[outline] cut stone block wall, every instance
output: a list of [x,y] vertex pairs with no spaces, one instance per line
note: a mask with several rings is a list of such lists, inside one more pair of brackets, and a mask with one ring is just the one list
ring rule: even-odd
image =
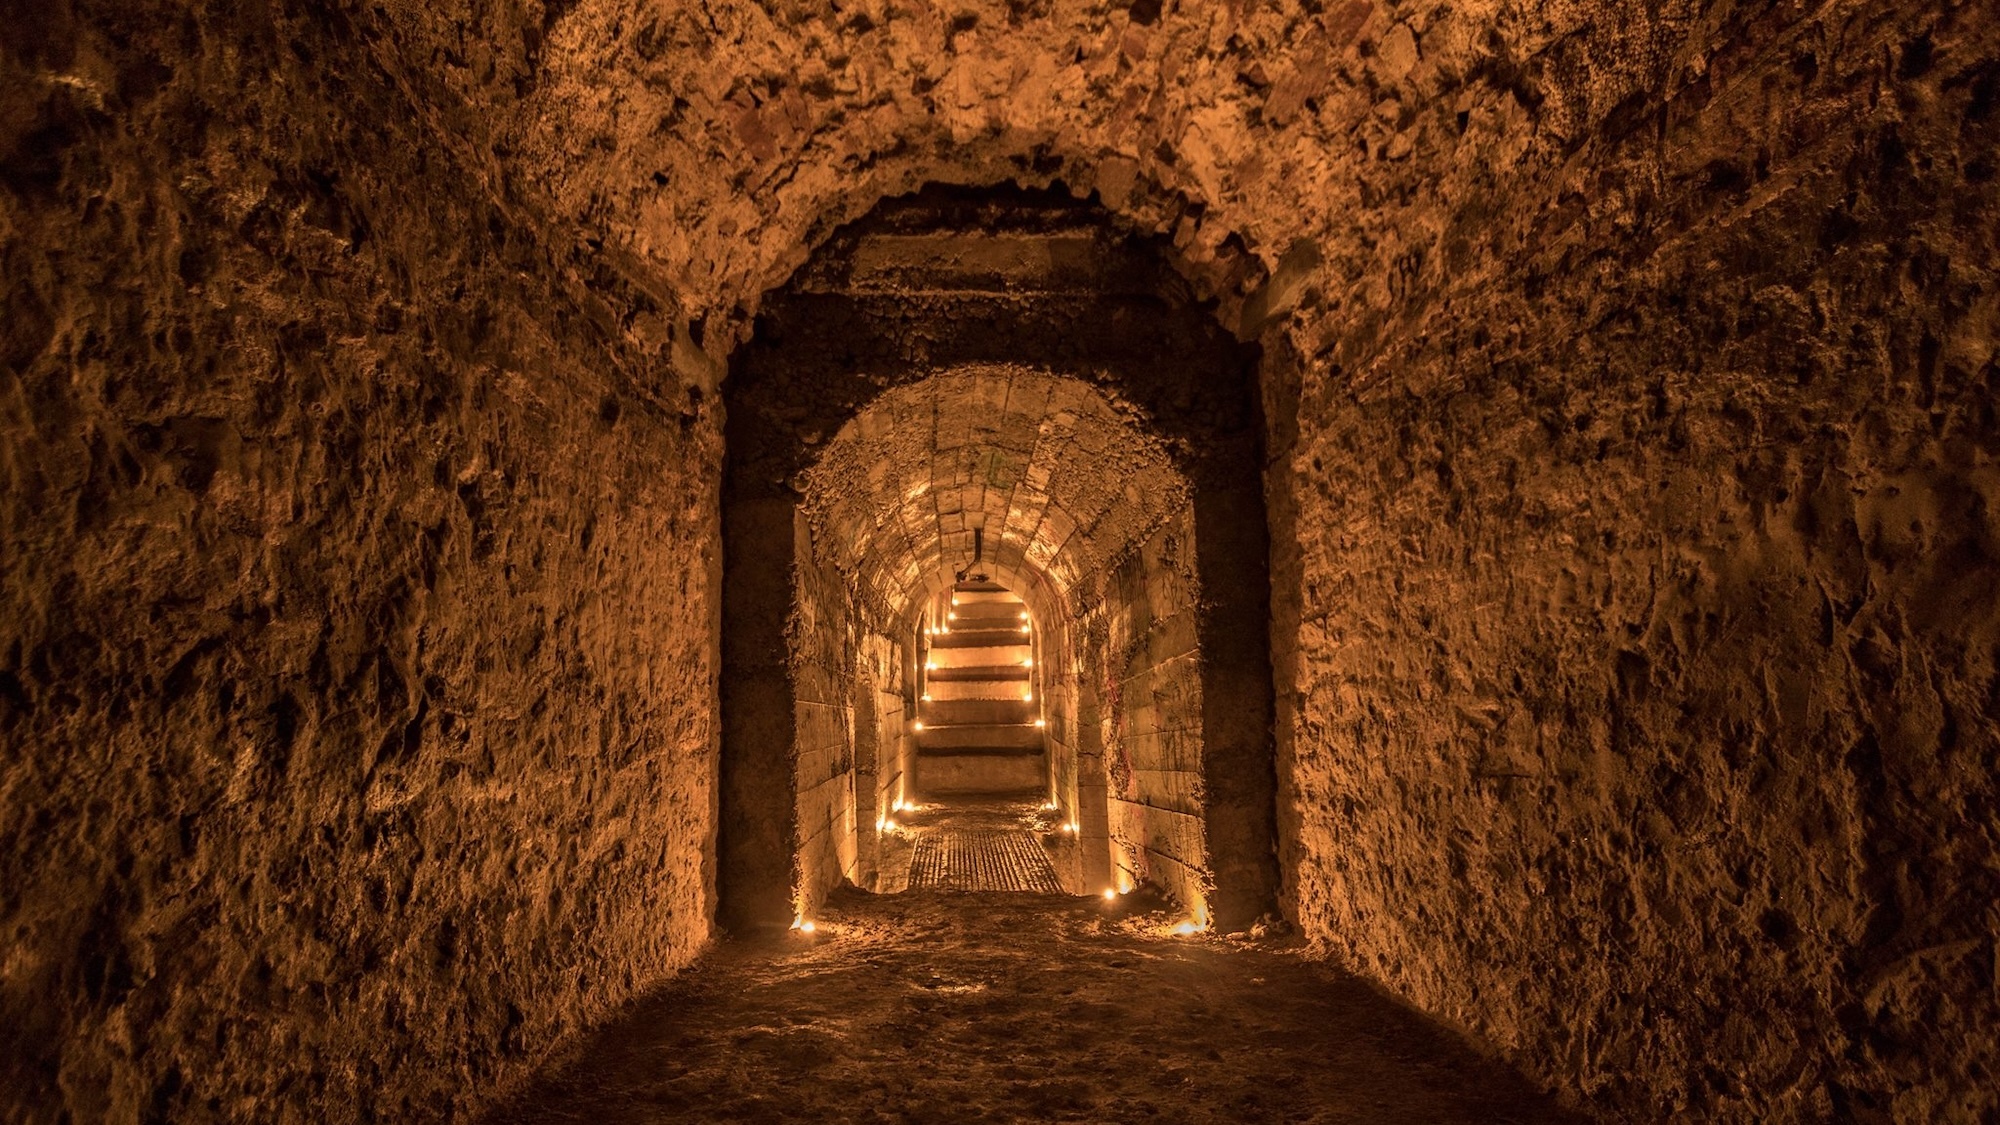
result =
[[1205,919],[1210,880],[1203,822],[1204,792],[1201,756],[1201,670],[1196,618],[1199,584],[1194,572],[1192,511],[1184,511],[1167,521],[1105,578],[1101,600],[1084,612],[1086,635],[1101,639],[1086,651],[1086,668],[1106,703],[1101,718],[1109,788],[1107,808],[1112,855],[1125,884],[1151,881]]
[[827,893],[856,874],[858,754],[855,684],[861,653],[862,625],[842,574],[816,559],[803,516],[797,518],[798,553],[794,569],[795,594],[787,635],[794,688],[792,742],[796,800],[796,914],[809,918]]

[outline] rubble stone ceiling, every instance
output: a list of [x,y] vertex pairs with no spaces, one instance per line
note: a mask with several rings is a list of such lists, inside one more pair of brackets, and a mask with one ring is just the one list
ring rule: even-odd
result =
[[805,476],[804,499],[819,556],[862,584],[866,596],[891,614],[901,615],[974,558],[973,527],[983,527],[985,557],[996,577],[1005,574],[1026,594],[1046,583],[1057,598],[1140,543],[1151,529],[1188,500],[1187,484],[1159,445],[1100,391],[1078,380],[1027,368],[998,366],[949,372],[889,390],[840,430]]
[[[671,287],[679,329],[719,356],[744,332],[745,311],[805,260],[816,240],[876,202],[927,183],[1064,182],[1149,231],[1172,234],[1186,273],[1222,302],[1225,319],[1301,243],[1310,278],[1285,278],[1288,288],[1315,290],[1326,310],[1388,307],[1397,284],[1460,282],[1441,246],[1515,237],[1479,215],[1514,176],[1559,173],[1568,147],[1614,110],[1703,80],[1712,62],[1698,48],[1743,14],[1736,3],[1483,0],[1066,3],[1047,0],[767,0],[763,3],[584,0],[547,10],[545,29],[478,27],[498,17],[411,9],[401,15],[475,104],[515,100],[516,114],[496,128],[507,159],[571,218]],[[497,57],[526,37],[525,58]],[[1392,283],[1392,266],[1418,277]]]

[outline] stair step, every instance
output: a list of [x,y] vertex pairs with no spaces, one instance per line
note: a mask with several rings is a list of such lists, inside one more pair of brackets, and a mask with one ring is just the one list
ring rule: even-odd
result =
[[1030,724],[953,724],[934,726],[927,723],[922,731],[916,732],[916,744],[920,754],[936,750],[950,750],[958,753],[977,752],[1013,752],[1024,751],[1040,753],[1044,743],[1044,731]]
[[992,645],[957,648],[933,648],[927,657],[927,663],[934,665],[939,669],[959,669],[973,667],[1025,667],[1023,661],[1029,659],[1032,651],[1030,646],[1017,644],[1000,646]]
[[926,683],[953,682],[983,682],[1008,683],[1025,686],[1030,677],[1030,669],[1021,665],[976,665],[966,667],[930,669],[926,674]]
[[928,725],[942,726],[956,724],[1033,724],[1038,714],[1038,708],[1033,702],[1020,699],[1018,689],[1012,695],[995,698],[951,699],[940,700],[935,697],[919,705],[919,717]]
[[914,763],[915,783],[918,792],[927,796],[967,794],[999,794],[1043,789],[1047,782],[1046,756],[1038,752],[920,752]]
[[926,683],[926,693],[934,701],[976,700],[1025,702],[1022,698],[1027,687],[1025,670],[1013,680],[939,678],[935,672]]
[[960,605],[951,610],[947,621],[955,625],[962,623],[990,623],[1025,620],[1021,615],[1028,611],[1018,603],[1013,604],[992,602],[972,605]]
[[990,646],[1027,646],[1029,635],[1016,627],[990,628],[964,628],[954,627],[950,632],[935,634],[929,638],[932,649],[945,649]]

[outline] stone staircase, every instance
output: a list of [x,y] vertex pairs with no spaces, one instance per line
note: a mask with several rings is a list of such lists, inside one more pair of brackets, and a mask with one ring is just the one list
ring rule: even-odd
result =
[[924,692],[917,709],[917,788],[923,794],[1019,793],[1046,787],[1047,765],[1039,702],[1034,699],[1033,638],[1027,608],[1018,596],[991,582],[967,581],[953,587],[950,616],[926,637]]

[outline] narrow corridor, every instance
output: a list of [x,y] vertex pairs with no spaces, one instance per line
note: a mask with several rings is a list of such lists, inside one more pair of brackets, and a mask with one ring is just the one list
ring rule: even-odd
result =
[[1497,1125],[1571,1121],[1514,1075],[1486,1062],[1359,980],[1306,958],[1304,947],[1283,940],[1243,941],[1174,933],[1182,914],[1143,893],[1119,899],[918,889],[892,896],[843,891],[817,920],[814,933],[725,945],[699,967],[639,1004],[490,1119],[491,1125],[622,1125],[709,1122],[1320,1122]]
[[8,3],[0,88],[0,1125],[465,1125],[469,1122],[1553,1122],[1572,1110],[1602,1125],[2000,1125],[2000,0],[1607,3],[1524,0],[476,0],[250,4],[149,0]]

